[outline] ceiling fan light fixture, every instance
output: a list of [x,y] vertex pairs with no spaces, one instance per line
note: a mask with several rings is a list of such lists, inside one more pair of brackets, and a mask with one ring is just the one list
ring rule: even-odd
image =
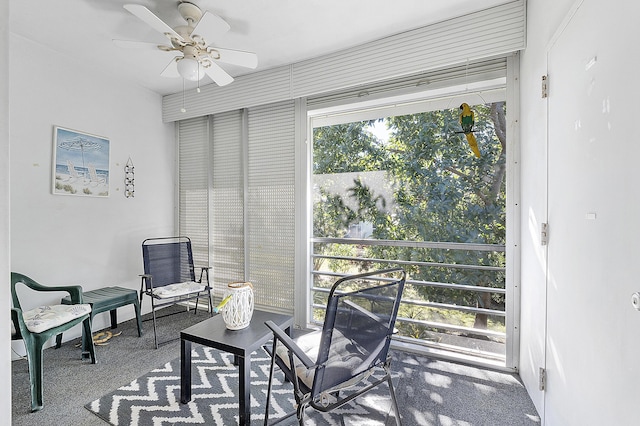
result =
[[201,64],[195,59],[186,57],[181,59],[177,62],[178,73],[181,75],[180,76],[187,80],[193,81],[197,81],[201,80],[204,76],[204,70]]

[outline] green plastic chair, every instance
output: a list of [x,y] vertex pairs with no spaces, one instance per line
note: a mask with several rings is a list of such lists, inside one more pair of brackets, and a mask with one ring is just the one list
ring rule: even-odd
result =
[[[12,271],[11,276],[11,289],[13,305],[11,309],[11,315],[13,327],[12,334],[12,340],[23,340],[27,354],[30,379],[31,403],[31,412],[40,411],[43,407],[43,349],[45,344],[51,337],[63,332],[82,322],[84,329],[83,336],[91,336],[91,306],[83,303],[81,286],[44,286],[24,275]],[[35,291],[63,291],[68,293],[73,301],[73,305],[53,305],[43,306],[23,312],[16,290],[16,284],[22,284]],[[88,350],[82,353],[82,357],[89,356],[92,364],[96,364],[95,350],[91,337],[82,345]]]

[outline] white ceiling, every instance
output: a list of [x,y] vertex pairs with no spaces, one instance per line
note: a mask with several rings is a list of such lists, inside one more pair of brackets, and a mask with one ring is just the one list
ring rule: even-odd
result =
[[[208,10],[220,16],[230,24],[231,30],[213,44],[219,47],[256,52],[258,56],[258,69],[252,70],[220,64],[228,73],[235,77],[244,74],[280,66],[315,57],[472,12],[508,2],[507,0],[223,0],[191,0],[203,10]],[[172,27],[185,24],[177,10],[178,0],[10,0],[10,32],[12,37],[26,38],[64,57],[81,62],[91,69],[132,81],[162,95],[182,91],[182,80],[158,75],[176,54],[166,52],[126,49],[114,46],[112,39],[131,40],[167,44],[165,37],[148,26],[123,8],[124,4],[135,3],[144,5]],[[464,32],[465,28],[460,28],[460,37],[474,37]],[[206,76],[200,84],[214,84]],[[196,83],[187,81],[187,88],[194,87]]]

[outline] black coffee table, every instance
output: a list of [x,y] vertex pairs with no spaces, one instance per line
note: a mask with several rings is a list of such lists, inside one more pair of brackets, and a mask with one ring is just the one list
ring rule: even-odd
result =
[[181,388],[180,397],[182,404],[191,401],[191,342],[234,354],[234,363],[239,366],[239,425],[250,425],[250,388],[251,354],[272,338],[272,333],[263,323],[270,320],[288,333],[293,323],[293,316],[255,310],[250,324],[247,328],[239,330],[227,330],[221,315],[217,315],[180,332],[181,344]]

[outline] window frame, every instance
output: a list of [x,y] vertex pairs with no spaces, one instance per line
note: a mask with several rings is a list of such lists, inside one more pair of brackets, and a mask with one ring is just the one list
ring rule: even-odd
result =
[[518,53],[505,57],[504,75],[496,76],[495,72],[475,73],[471,78],[468,74],[462,79],[459,75],[427,90],[418,86],[409,89],[405,87],[397,90],[381,90],[372,96],[364,89],[359,93],[367,93],[358,97],[336,94],[330,95],[325,103],[318,99],[310,100],[303,98],[297,108],[298,122],[297,126],[301,142],[295,145],[301,149],[296,155],[297,167],[296,181],[300,183],[296,203],[297,209],[304,214],[299,215],[299,228],[296,232],[298,245],[296,262],[297,271],[296,325],[309,326],[311,322],[312,251],[313,213],[311,181],[312,177],[313,131],[314,127],[448,108],[462,102],[470,103],[470,96],[478,96],[481,101],[473,103],[487,103],[499,100],[507,101],[507,182],[506,221],[507,231],[505,252],[507,261],[505,279],[507,302],[505,315],[507,340],[505,347],[505,360],[504,364],[478,358],[462,357],[453,353],[445,353],[393,343],[406,349],[425,353],[431,356],[509,371],[517,371],[519,364],[519,315],[520,309],[519,272],[520,268],[519,251],[520,232],[519,225],[520,206],[519,141],[518,125],[519,119],[519,97],[518,84],[519,72]]

